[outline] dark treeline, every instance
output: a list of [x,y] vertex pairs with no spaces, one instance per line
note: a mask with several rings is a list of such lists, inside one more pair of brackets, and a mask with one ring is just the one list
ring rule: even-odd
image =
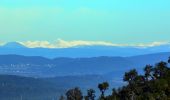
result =
[[78,88],[71,89],[67,91],[65,95],[60,97],[60,100],[170,100],[170,69],[168,65],[170,62],[170,57],[167,63],[162,61],[154,65],[155,66],[150,65],[146,65],[144,69],[144,75],[140,75],[136,70],[137,69],[133,69],[128,72],[125,73],[123,79],[123,81],[127,82],[127,85],[122,87],[118,89],[112,89],[112,93],[111,94],[106,96],[105,93],[109,87],[109,83],[105,82],[98,84],[98,87],[101,93],[102,94],[98,97],[95,96],[95,90],[91,89],[87,90],[87,95],[83,96],[83,95],[80,89]]

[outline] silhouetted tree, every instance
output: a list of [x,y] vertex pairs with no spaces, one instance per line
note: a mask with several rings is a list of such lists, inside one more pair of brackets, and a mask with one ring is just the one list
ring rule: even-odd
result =
[[106,90],[107,90],[109,86],[108,82],[104,82],[100,84],[99,83],[98,87],[101,92],[101,98],[104,98],[104,94]]
[[159,78],[164,76],[166,71],[168,68],[167,67],[167,63],[165,62],[160,62],[157,64],[156,65],[154,69],[154,76],[155,78]]
[[113,88],[112,90],[112,94],[106,97],[106,100],[119,100],[119,95],[116,89]]
[[169,56],[168,63],[170,63],[170,58]]
[[123,80],[128,82],[130,85],[134,84],[135,80],[135,78],[136,78],[138,74],[136,70],[137,69],[132,69],[134,70],[130,70],[130,71],[125,73]]
[[65,100],[65,98],[62,94],[59,99],[60,100]]
[[76,87],[77,88],[71,89],[66,92],[67,100],[82,100],[83,98],[82,93],[80,89]]
[[149,81],[149,78],[152,78],[153,79],[151,72],[153,71],[153,67],[150,65],[146,65],[144,69],[145,75],[145,80],[148,81]]
[[95,90],[91,89],[90,89],[88,90],[87,91],[87,96],[85,96],[85,100],[95,100],[95,96],[96,98],[95,94]]

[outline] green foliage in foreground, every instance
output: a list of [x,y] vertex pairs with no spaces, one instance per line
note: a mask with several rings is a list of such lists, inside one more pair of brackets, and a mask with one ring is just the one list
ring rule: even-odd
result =
[[[144,69],[144,75],[139,75],[138,72],[134,69],[130,70],[130,71],[125,73],[123,79],[124,81],[128,83],[127,85],[122,87],[118,89],[113,89],[111,94],[107,96],[104,95],[105,91],[108,89],[109,85],[107,82],[104,82],[98,85],[98,87],[101,92],[101,96],[97,98],[96,96],[96,99],[99,100],[170,100],[170,68],[168,67],[168,63],[170,63],[170,57],[168,61],[169,62],[162,62],[164,61],[158,63],[153,66],[149,65],[146,65]],[[81,91],[77,88],[73,89],[70,89],[66,94],[66,99],[62,96],[60,100],[83,100],[83,97]],[[91,89],[87,91],[87,96],[84,96],[84,99],[87,100],[95,100],[95,91],[92,89]],[[68,98],[70,97],[75,97],[73,98]]]

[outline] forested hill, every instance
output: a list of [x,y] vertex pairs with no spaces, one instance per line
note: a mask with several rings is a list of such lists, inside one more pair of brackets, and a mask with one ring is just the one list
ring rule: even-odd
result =
[[164,52],[166,53],[157,53],[153,54],[143,55],[128,57],[110,57],[104,56],[100,57],[82,58],[58,58],[50,59],[42,57],[36,56],[31,56],[11,55],[0,55],[0,73],[3,74],[7,74],[18,75],[36,77],[51,77],[60,76],[75,75],[79,75],[104,74],[110,73],[112,72],[119,76],[122,76],[125,71],[130,69],[135,68],[138,70],[142,70],[144,65],[149,64],[154,64],[157,62],[162,61],[166,61],[166,60],[170,54],[169,52]]
[[63,93],[65,88],[61,87],[56,87],[58,86],[54,84],[41,79],[31,78],[27,77],[23,77],[11,75],[0,75],[0,99],[3,100],[50,100],[54,98],[56,98],[61,94],[59,93]]

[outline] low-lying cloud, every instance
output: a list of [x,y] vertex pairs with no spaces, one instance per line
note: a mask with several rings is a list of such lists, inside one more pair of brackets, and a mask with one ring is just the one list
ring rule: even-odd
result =
[[70,41],[66,41],[62,39],[58,39],[57,41],[52,43],[47,41],[32,41],[18,42],[21,43],[23,45],[24,45],[31,48],[39,47],[48,48],[67,48],[71,47],[86,46],[96,46],[94,45],[103,46],[117,46],[121,47],[126,46],[141,47],[150,47],[162,45],[169,44],[169,42],[154,42],[146,44],[142,43],[136,44],[115,44],[110,42],[102,41],[88,41],[78,40]]
[[[149,43],[145,44],[147,43],[131,44],[115,44],[111,42],[101,41],[87,41],[79,40],[67,41],[62,39],[58,39],[58,40],[54,42],[44,41],[18,41],[17,42],[27,47],[32,48],[40,47],[43,48],[68,48],[72,47],[85,46],[113,46],[124,47],[128,46],[140,48],[151,47],[163,45],[170,44],[169,42],[155,42]],[[0,42],[0,45],[4,45],[6,43],[4,42]]]

